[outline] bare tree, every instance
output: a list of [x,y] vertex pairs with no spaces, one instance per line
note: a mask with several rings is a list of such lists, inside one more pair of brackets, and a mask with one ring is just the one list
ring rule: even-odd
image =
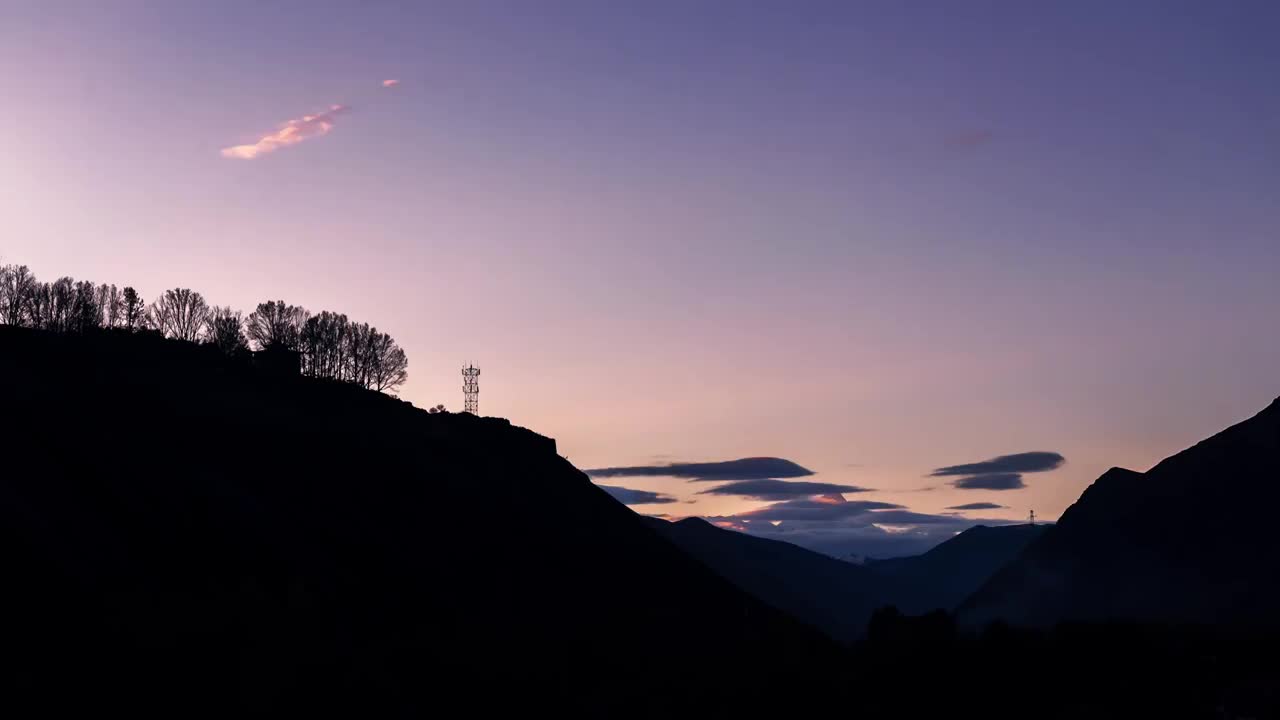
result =
[[0,266],[0,324],[19,326],[26,324],[26,314],[25,309],[28,301],[28,297],[35,282],[27,266]]
[[346,369],[343,379],[366,388],[381,391],[391,391],[407,381],[407,357],[390,336],[364,323],[350,325],[347,336]]
[[192,342],[198,341],[206,326],[210,309],[201,294],[186,288],[178,288],[166,291],[151,305],[149,320],[152,326],[167,337]]
[[32,320],[29,315],[29,308],[32,294],[36,291],[37,281],[26,266],[18,266],[11,269],[8,280],[8,306],[5,310],[8,324],[33,326]]
[[228,307],[218,307],[214,306],[209,312],[205,334],[206,341],[214,345],[227,355],[237,355],[248,351],[248,344],[243,329],[243,322],[241,313]]
[[407,380],[408,357],[389,335],[373,330],[373,362],[368,387],[381,392],[395,390]]
[[352,323],[348,329],[346,337],[346,349],[344,354],[346,366],[342,377],[345,381],[368,388],[374,357],[372,347],[375,330],[365,323]]
[[71,327],[76,295],[74,279],[67,277],[62,277],[50,284],[45,285],[45,291],[41,299],[40,312],[41,322],[38,327],[55,332],[67,332]]
[[83,333],[102,327],[102,311],[97,299],[98,294],[97,288],[93,283],[86,281],[75,283],[71,309],[65,329],[69,332]]
[[350,331],[351,324],[345,315],[325,311],[310,317],[304,322],[300,335],[299,349],[302,355],[302,367],[304,375],[340,380],[347,380],[345,376],[348,369],[347,356],[348,347],[347,336]]
[[123,291],[121,297],[122,327],[130,331],[140,330],[145,324],[146,316],[145,302],[135,289],[127,286]]
[[97,295],[96,299],[101,313],[101,326],[107,328],[114,328],[122,326],[123,303],[120,291],[115,285],[102,284],[97,289]]
[[9,291],[10,275],[12,271],[10,266],[6,265],[0,265],[0,324],[12,324],[7,322],[9,301]]
[[258,305],[255,311],[249,315],[246,324],[246,334],[257,346],[260,351],[270,348],[281,348],[291,350],[299,350],[301,330],[307,319],[308,313],[302,307],[288,305],[281,301],[269,301]]
[[51,289],[49,283],[33,282],[23,298],[21,312],[24,319],[23,323],[28,327],[45,330],[52,330],[51,309]]

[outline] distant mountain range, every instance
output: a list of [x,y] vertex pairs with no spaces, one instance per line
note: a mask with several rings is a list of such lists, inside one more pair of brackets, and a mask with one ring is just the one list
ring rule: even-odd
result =
[[1026,546],[1052,527],[1052,523],[1031,525],[974,526],[918,556],[868,561],[868,568],[878,574],[898,579],[922,592],[926,611],[937,608],[952,610],[974,592],[1000,568],[1019,554]]
[[1193,622],[1223,625],[1276,626],[1280,594],[1280,544],[1273,519],[1280,502],[1280,403],[1279,399],[1259,414],[1163,461],[1143,474],[1115,467],[1097,479],[1061,517],[1056,527],[1040,536],[961,605],[960,619],[976,627],[998,619],[1020,624],[1045,626],[1064,620],[1132,619],[1161,622]]
[[1274,609],[1280,601],[1280,547],[1272,530],[1272,514],[1280,504],[1280,403],[1279,399],[1259,414],[1159,463],[1145,474],[1113,467],[1088,488],[1055,525],[974,527],[921,555],[852,565],[791,545],[714,527],[704,522],[652,523],[662,534],[744,590],[845,642],[860,636],[873,609],[890,604],[910,615],[938,608],[955,609],[964,625],[978,628],[998,619],[1018,625],[1047,626],[1063,621],[1138,621],[1263,627],[1278,625]]
[[1045,525],[978,526],[961,533],[920,556],[872,562],[862,565],[842,561],[792,544],[720,528],[695,517],[675,522],[649,518],[648,523],[665,537],[745,591],[847,643],[861,637],[874,610],[892,605],[907,613],[920,613],[939,608],[950,610],[1045,529]]
[[1280,553],[1270,515],[1280,506],[1280,403],[1279,399],[1257,415],[1159,463],[1145,474],[1114,467],[1089,487],[1055,525],[975,527],[921,555],[851,565],[783,543],[721,529],[696,521],[656,525],[668,538],[743,589],[846,642],[860,634],[874,608],[891,604],[908,614],[953,607],[964,624],[978,628],[998,619],[1020,625],[1047,626],[1063,621],[1139,621],[1260,627],[1278,625],[1274,609],[1280,601]]

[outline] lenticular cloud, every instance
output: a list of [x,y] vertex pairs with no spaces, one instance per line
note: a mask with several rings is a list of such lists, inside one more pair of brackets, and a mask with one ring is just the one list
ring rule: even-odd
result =
[[222,157],[232,159],[253,159],[261,155],[273,152],[281,148],[300,143],[306,140],[327,134],[333,127],[336,116],[347,111],[348,107],[341,105],[332,105],[327,111],[290,120],[280,125],[278,129],[261,137],[253,143],[228,147],[221,150]]

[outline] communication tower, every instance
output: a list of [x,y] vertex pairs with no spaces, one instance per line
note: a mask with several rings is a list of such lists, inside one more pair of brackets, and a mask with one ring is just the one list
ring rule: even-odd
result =
[[464,397],[465,399],[464,412],[469,413],[474,415],[478,415],[478,395],[479,391],[478,380],[480,373],[480,369],[470,364],[462,369]]

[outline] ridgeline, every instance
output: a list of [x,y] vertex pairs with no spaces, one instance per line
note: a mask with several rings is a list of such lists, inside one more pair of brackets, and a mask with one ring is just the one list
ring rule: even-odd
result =
[[427,413],[395,398],[340,382],[268,374],[209,346],[113,331],[63,335],[0,326],[0,444],[6,464],[0,479],[0,549],[5,569],[3,663],[6,697],[39,700],[46,707],[143,708],[189,714],[290,714],[308,710],[424,714],[465,702],[470,715],[522,708],[553,708],[561,715],[650,715],[665,707],[710,712],[763,701],[742,696],[740,683],[766,682],[779,690],[812,678],[811,669],[831,659],[834,648],[816,632],[751,598],[666,542],[556,453],[554,441],[496,418]]

